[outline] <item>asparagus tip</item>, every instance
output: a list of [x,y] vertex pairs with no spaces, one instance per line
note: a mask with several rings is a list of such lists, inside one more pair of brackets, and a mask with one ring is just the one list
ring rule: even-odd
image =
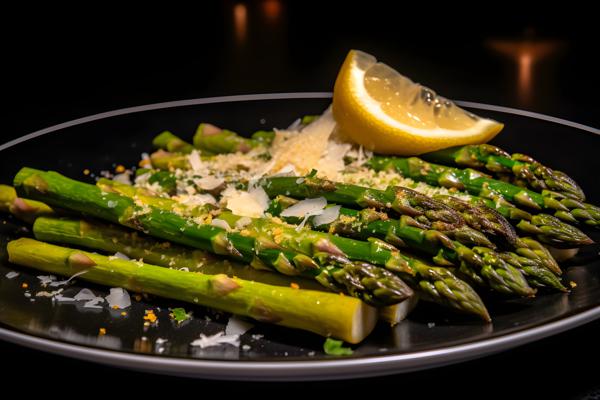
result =
[[206,123],[202,123],[201,126],[201,135],[206,137],[207,136],[213,136],[219,134],[222,130],[222,129],[214,125]]

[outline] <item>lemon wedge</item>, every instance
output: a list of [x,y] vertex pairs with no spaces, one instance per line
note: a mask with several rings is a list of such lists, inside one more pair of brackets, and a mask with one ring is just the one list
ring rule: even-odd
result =
[[350,50],[335,82],[333,102],[333,113],[341,133],[366,148],[379,153],[403,155],[416,155],[457,145],[486,143],[503,129],[503,124],[490,119],[482,118],[460,108],[455,103],[436,94],[433,90],[415,83],[387,65],[380,63],[371,55],[357,50]]

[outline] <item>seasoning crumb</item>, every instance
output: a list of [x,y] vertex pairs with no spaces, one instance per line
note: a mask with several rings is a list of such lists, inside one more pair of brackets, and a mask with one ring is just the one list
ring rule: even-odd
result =
[[106,329],[104,328],[100,328],[99,331],[98,335],[101,336],[107,335],[106,334]]
[[126,168],[122,165],[119,165],[115,168],[115,172],[120,173],[121,173],[125,172]]
[[251,346],[250,346],[246,344],[242,346],[242,350],[245,351],[247,351],[251,349]]
[[153,310],[145,310],[145,314],[143,318],[146,321],[150,324],[150,323],[154,323],[156,322],[158,318],[154,312]]
[[123,311],[123,313],[122,311],[120,315],[123,316],[127,316],[127,312]]
[[573,281],[570,281],[569,283],[571,287],[571,288],[575,288],[577,287],[577,283]]
[[86,168],[86,169],[83,170],[83,174],[87,176],[88,175],[89,175],[91,171],[90,170]]
[[435,323],[434,322],[430,322],[427,324],[428,328],[432,328],[435,327]]
[[142,296],[139,294],[135,294],[134,297],[135,300],[139,302],[140,301],[142,300]]
[[21,286],[21,288],[26,289],[30,286],[28,284],[27,282],[23,282]]
[[297,283],[293,282],[291,284],[290,282],[290,287],[293,289],[300,289],[300,287]]

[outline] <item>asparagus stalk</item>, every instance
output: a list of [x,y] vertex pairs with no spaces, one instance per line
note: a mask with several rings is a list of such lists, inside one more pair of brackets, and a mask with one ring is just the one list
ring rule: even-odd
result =
[[[411,265],[411,259],[397,252],[387,250],[379,240],[370,240],[370,244],[334,235],[325,235],[307,230],[296,230],[261,220],[255,220],[253,224],[259,234],[272,236],[271,232],[276,230],[280,232],[277,236],[277,243],[304,254],[311,255],[311,251],[320,251],[316,243],[321,242],[333,246],[332,251],[346,255],[351,259],[365,261],[379,265],[396,272],[408,272],[408,268],[415,272]],[[502,293],[521,296],[533,296],[535,292],[529,285],[522,273],[518,269],[491,253],[485,252],[482,256],[485,262],[475,263],[464,268],[475,266],[478,270],[470,274],[473,278],[477,276],[493,289]],[[342,185],[331,182],[314,178],[306,178],[301,185],[297,185],[297,178],[267,178],[263,186],[270,195],[283,191],[297,193],[298,187],[307,183],[307,179],[322,184]],[[371,190],[352,185],[343,185],[347,193],[351,190]],[[235,216],[222,213],[219,218],[230,219],[231,224],[235,224]],[[383,196],[388,193],[372,190],[372,194]],[[167,206],[166,210],[172,210],[176,203]],[[420,194],[416,200],[429,199]],[[424,202],[431,210],[433,202]],[[555,279],[554,285],[561,288],[560,282]],[[280,188],[275,192],[269,192],[274,186]],[[151,198],[144,198],[149,204],[153,204]],[[544,274],[543,269],[539,269],[538,275]],[[163,199],[157,199],[161,204],[165,204]],[[129,187],[122,190],[136,190]],[[416,192],[410,191],[411,196]],[[113,184],[113,188],[119,184]]]
[[[513,221],[516,228],[525,233],[535,235],[539,241],[559,248],[568,247],[576,247],[593,243],[591,239],[578,229],[561,221],[556,217],[546,214],[532,214],[516,207],[499,196],[489,195],[493,198],[484,198],[471,196],[471,202],[477,205],[482,203],[498,212],[504,217]],[[561,178],[564,174],[559,171],[548,172],[539,163],[534,166],[532,161],[521,155],[515,155],[514,165],[518,165],[517,170],[528,170],[520,164],[532,164],[529,168],[533,168],[536,176],[542,177],[551,175],[556,177],[557,184],[551,187],[558,189],[557,185],[569,185],[570,178]],[[177,154],[168,156],[177,160],[171,161],[171,165],[177,165],[181,168],[189,168],[187,160],[179,161]],[[274,137],[274,132],[265,132],[260,139],[265,143],[269,145]],[[157,163],[156,168],[168,169],[168,163]],[[577,193],[578,186],[573,181],[572,193]],[[379,163],[369,165],[381,170]],[[478,221],[485,223],[485,218]],[[303,120],[303,124],[310,123]]]
[[34,200],[24,199],[18,197],[14,188],[10,186],[0,184],[0,211],[12,214],[18,218],[26,222],[31,223],[39,216],[48,215],[54,215],[54,210],[45,204]]
[[202,150],[217,154],[224,153],[231,153],[240,152],[245,153],[258,146],[262,145],[262,140],[243,138],[236,133],[228,130],[221,129],[213,125],[205,123],[201,123],[198,127],[193,139],[194,146]]
[[[561,274],[560,268],[548,251],[538,243],[531,239],[526,242],[517,237],[514,244],[515,252],[523,257],[531,258],[534,263],[547,268],[559,275]],[[466,204],[457,199],[447,196],[438,196],[433,197],[438,200],[457,210],[468,219],[470,220],[472,225],[479,224],[479,220],[487,221],[488,216],[495,217],[494,211],[489,209],[482,204],[476,203],[472,205]],[[113,190],[118,188],[117,191],[131,196],[137,194],[144,195],[143,191],[139,189],[113,181],[105,179],[101,179],[97,184],[105,190]],[[169,175],[174,182],[177,179],[167,171],[159,171],[155,172],[151,172],[151,180],[158,176]],[[415,219],[410,218],[411,224],[423,229],[423,225],[418,223]],[[532,244],[536,244],[532,251]],[[504,220],[501,224],[507,224]],[[352,217],[352,211],[349,209],[350,213]],[[158,181],[165,179],[155,179]],[[277,196],[281,198],[285,196]],[[467,242],[471,242],[470,238]]]
[[[549,287],[560,290],[566,290],[559,280],[544,269],[547,268],[557,274],[561,273],[560,269],[550,254],[542,246],[538,244],[532,249],[533,240],[523,241],[518,240],[516,248],[517,254],[511,253],[512,255],[506,258],[492,257],[492,254],[486,254],[486,259],[496,264],[496,268],[506,269],[505,259],[510,260],[509,264],[524,272],[523,267],[528,269],[529,282],[539,287]],[[419,240],[415,243],[410,241],[416,237],[410,230],[423,231],[423,226],[412,218],[405,215],[403,221],[409,222],[413,226],[399,232],[400,236],[407,231],[407,244],[411,247],[423,251],[423,240]],[[463,270],[470,269],[474,266],[476,271],[480,271],[483,266],[481,259],[473,259],[474,252],[462,245],[462,258],[459,262]],[[106,180],[97,182],[102,187],[108,187],[104,190],[115,189],[130,196],[140,192],[140,190],[117,182]],[[444,258],[444,252],[440,253],[440,245],[436,246],[425,246],[426,252],[431,255],[438,255],[438,261],[443,261],[443,266],[457,261],[457,257],[451,255]],[[374,232],[374,236],[385,240],[389,240],[390,227],[386,227],[387,231]],[[478,214],[470,205],[468,209],[459,209],[461,213],[471,216]],[[362,239],[369,239],[370,237],[363,234],[371,231],[365,227],[358,227],[363,233],[357,236]],[[450,239],[441,232],[431,231],[428,235],[433,236],[434,234],[443,235],[445,243],[451,243]],[[469,275],[473,278],[477,277],[479,282],[483,282],[477,272],[471,270]],[[490,215],[491,209],[484,212],[479,212],[484,220]],[[167,209],[178,206],[176,202],[171,202]],[[353,216],[352,210],[346,210],[346,217]],[[452,249],[461,244],[458,242],[452,245]],[[154,199],[162,203],[165,200]],[[359,254],[369,254],[364,251]],[[474,217],[471,221],[478,221]],[[533,267],[542,267],[534,270]],[[479,247],[474,250],[479,252]],[[367,258],[366,261],[374,262]],[[297,239],[292,242],[296,243]]]
[[[555,216],[543,213],[534,214],[519,208],[507,201],[501,195],[488,194],[489,198],[475,196],[462,192],[458,192],[463,198],[468,197],[470,203],[477,206],[483,205],[494,210],[505,218],[511,221],[513,226],[524,234],[533,235],[541,242],[559,248],[569,248],[578,247],[594,243],[588,236],[576,227],[564,222]],[[152,154],[153,167],[164,170],[168,170],[176,168],[189,169],[189,163],[186,156],[164,152]],[[475,230],[464,228],[454,232],[455,238],[466,245],[473,245],[490,246],[491,242]],[[369,164],[372,169],[379,170],[387,169],[389,167],[377,163]],[[517,240],[511,236],[507,237]]]
[[[223,137],[229,139],[235,137],[234,142],[241,143],[247,148],[252,148],[257,146],[257,141],[267,146],[271,145],[275,137],[275,131],[268,131],[260,130],[252,134],[250,138],[245,138],[229,131],[229,133]],[[322,115],[308,115],[301,118],[300,123],[300,127],[303,127],[317,120]],[[219,153],[229,153],[238,151],[236,147],[222,143],[219,143],[218,147],[219,149]],[[209,149],[211,147],[205,146],[199,146],[199,148]],[[222,138],[214,138],[220,140]]]
[[215,308],[261,321],[310,331],[325,336],[333,336],[351,343],[359,343],[372,331],[376,320],[377,311],[355,298],[324,292],[279,287],[235,278],[230,278],[223,274],[209,275],[180,271],[118,259],[45,243],[32,239],[22,238],[8,243],[9,259],[12,263],[66,276],[85,270],[80,279],[108,286],[117,286],[136,291],[140,291],[164,297]]
[[[400,247],[407,247],[429,255],[435,263],[441,266],[456,266],[475,283],[485,285],[481,272],[489,262],[493,268],[506,269],[505,262],[521,271],[531,285],[563,291],[567,291],[555,274],[561,274],[560,269],[546,249],[538,243],[530,239],[519,239],[523,242],[520,255],[510,252],[497,253],[488,248],[478,247],[471,249],[451,239],[442,232],[424,229],[410,216],[401,216],[399,220],[391,219],[387,214],[370,209],[364,209],[360,211],[340,207],[338,218],[331,223],[316,225],[313,217],[307,222],[316,229],[339,235],[365,239],[375,237]],[[273,201],[269,211],[274,215],[279,215],[283,210],[296,202],[296,200],[280,196]],[[294,218],[289,218],[290,222],[296,222]]]
[[259,142],[260,142],[266,146],[270,146],[275,137],[275,132],[273,131],[268,131],[260,130],[258,131],[257,131],[251,135],[251,139],[255,140]]
[[[402,254],[398,251],[372,238],[370,242],[360,242],[333,235],[325,235],[306,230],[297,231],[279,224],[274,224],[268,221],[259,219],[253,221],[251,226],[245,226],[246,230],[249,234],[253,228],[253,235],[267,235],[273,241],[288,248],[301,251],[305,254],[313,254],[315,249],[325,244],[334,252],[343,252],[351,258],[359,260],[366,260],[383,265],[395,272],[399,273],[413,285],[424,299],[468,313],[474,313],[489,322],[490,317],[482,301],[473,289],[465,282],[459,279],[450,272],[440,267],[431,267],[415,259]],[[146,196],[142,197],[136,194],[139,189],[114,182],[110,183],[99,180],[99,185],[107,190],[130,196],[135,196],[146,204],[169,210],[179,210],[176,212],[184,212],[181,205],[172,200],[170,204],[164,199],[154,198]],[[227,212],[222,212],[219,217],[234,226],[239,217]],[[417,275],[416,279],[409,278],[412,273]],[[440,289],[433,290],[436,286]]]
[[509,183],[489,178],[484,174],[471,169],[459,169],[426,162],[419,158],[389,157],[375,156],[369,160],[368,165],[375,170],[383,170],[392,168],[404,175],[413,179],[426,182],[434,186],[438,185],[450,188],[464,189],[474,195],[492,199],[501,197],[507,201],[539,211],[546,210],[553,212],[556,217],[569,223],[581,223],[588,226],[595,227],[600,226],[600,208],[563,195],[552,191],[544,190],[541,194]]
[[260,183],[269,196],[285,195],[297,198],[306,198],[323,196],[330,202],[358,208],[373,208],[379,210],[395,212],[400,215],[409,215],[428,229],[432,229],[444,232],[455,240],[469,246],[476,246],[495,247],[488,237],[492,238],[503,243],[516,243],[516,234],[508,223],[499,221],[499,215],[494,215],[494,221],[490,224],[477,220],[476,227],[486,231],[482,232],[467,225],[467,222],[473,222],[472,218],[465,219],[461,213],[429,197],[404,187],[391,187],[384,191],[350,184],[345,184],[308,176],[301,179],[293,177],[272,177],[262,179]]
[[96,186],[69,179],[55,172],[46,172],[29,168],[22,168],[15,177],[14,183],[17,192],[31,198],[136,229],[157,237],[245,262],[257,267],[269,268],[284,274],[298,276],[302,275],[315,280],[334,291],[345,291],[374,305],[386,305],[398,303],[410,296],[412,292],[400,278],[388,271],[363,262],[352,262],[335,254],[323,252],[318,255],[317,260],[296,252],[279,249],[277,245],[266,239],[248,237],[236,232],[228,232],[220,227],[204,224],[199,224],[190,219],[182,217],[173,212],[146,205],[139,205],[131,198],[117,194],[104,192]]
[[577,183],[563,172],[554,170],[523,154],[510,154],[495,146],[486,144],[453,147],[421,155],[424,160],[451,166],[466,167],[486,170],[502,180],[506,179],[517,186],[526,187],[538,192],[550,190],[581,201],[585,201],[585,195]]
[[164,131],[158,135],[154,138],[152,143],[155,148],[165,150],[169,152],[179,152],[185,154],[189,154],[194,150],[194,146],[175,135],[169,131]]
[[[250,266],[216,257],[210,253],[157,240],[120,227],[99,222],[69,218],[41,217],[34,222],[33,231],[37,240],[64,245],[71,245],[113,253],[122,253],[133,259],[142,259],[147,262],[154,265],[210,275],[225,274],[230,277],[236,277],[242,279],[276,286],[297,287],[304,289],[322,291],[327,289],[315,281],[299,277],[292,277],[267,271],[256,269]],[[378,308],[380,318],[393,326],[402,321],[410,310],[416,303],[416,297],[394,305]]]
[[150,155],[150,162],[153,167],[159,169],[163,170],[182,169],[189,169],[190,167],[188,155],[181,153],[174,153],[165,151],[161,149]]
[[[475,207],[480,208],[492,209],[512,221],[514,226],[520,231],[529,235],[534,235],[541,242],[560,248],[578,247],[583,245],[592,244],[593,242],[589,237],[576,227],[568,224],[553,216],[544,213],[532,214],[513,205],[505,200],[501,196],[496,196],[494,200],[461,193],[461,197],[466,198],[469,203]],[[437,200],[444,202],[449,197],[444,195],[433,195]],[[456,200],[445,204],[450,205],[457,204]]]
[[[398,251],[387,246],[379,241],[360,241],[308,230],[297,230],[291,227],[280,224],[274,223],[266,219],[253,219],[251,224],[244,227],[249,234],[251,228],[258,237],[268,237],[272,241],[285,248],[313,256],[323,251],[347,257],[351,260],[367,262],[384,267],[391,271],[408,274],[415,274],[410,266],[411,260],[404,256]],[[96,184],[102,189],[130,197],[146,205],[173,212],[179,214],[188,215],[196,213],[196,208],[187,206],[170,199],[144,195],[141,190],[135,187],[108,180],[101,180]],[[229,212],[221,212],[218,217],[228,222],[231,227],[242,217],[236,216]]]
[[[523,240],[523,238],[517,237],[513,247],[517,253],[538,261],[544,266],[560,275],[561,271],[556,262],[548,251],[539,243],[532,239]],[[474,204],[464,201],[456,197],[445,195],[434,195],[433,197],[437,200],[460,212],[464,215],[476,215],[480,214],[483,216],[487,215],[494,210],[481,203]]]
[[[494,210],[512,222],[513,225],[522,233],[526,235],[532,235],[540,242],[559,248],[570,248],[577,247],[593,243],[591,239],[579,229],[562,221],[555,217],[550,215],[541,213],[537,214],[532,214],[515,206],[499,196],[494,197],[494,200],[471,195],[453,189],[453,195],[460,196],[461,199],[465,199],[471,204],[477,207],[487,207]],[[438,187],[422,182],[419,185],[427,187],[428,192],[435,192]],[[434,199],[443,202],[448,197],[445,195],[433,195]],[[455,203],[454,201],[446,204],[450,206]]]

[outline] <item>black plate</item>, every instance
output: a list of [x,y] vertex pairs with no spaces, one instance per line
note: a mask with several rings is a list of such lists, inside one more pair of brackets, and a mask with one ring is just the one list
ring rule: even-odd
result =
[[[0,264],[0,338],[43,350],[120,366],[171,374],[217,378],[261,379],[321,379],[388,374],[437,366],[481,356],[506,349],[577,326],[600,316],[600,264],[597,247],[589,247],[569,264],[564,280],[578,283],[571,294],[543,294],[532,300],[493,301],[490,307],[494,322],[487,324],[441,313],[435,308],[423,304],[404,322],[393,329],[382,324],[350,357],[338,358],[326,356],[322,351],[323,338],[309,333],[259,324],[243,336],[240,348],[224,346],[199,350],[188,345],[202,333],[210,334],[222,331],[228,316],[184,304],[184,308],[193,310],[194,318],[179,327],[169,320],[168,308],[182,305],[164,299],[144,299],[134,302],[126,317],[110,309],[91,310],[69,303],[54,304],[47,298],[25,298],[22,283],[27,282],[31,293],[39,291],[38,272],[11,265],[5,261]],[[0,146],[0,182],[8,183],[21,166],[58,170],[71,178],[93,180],[82,173],[85,168],[95,172],[114,168],[115,164],[135,166],[142,152],[149,152],[151,138],[165,128],[185,137],[190,137],[199,121],[208,121],[241,132],[250,132],[263,127],[284,127],[300,115],[320,112],[330,104],[329,92],[238,96],[166,103],[120,110],[80,119],[39,131]],[[481,114],[505,122],[505,130],[494,142],[512,152],[524,152],[568,173],[581,183],[591,203],[600,203],[600,186],[595,171],[600,171],[600,132],[595,129],[537,114],[472,103],[463,103]],[[19,224],[9,217],[0,224],[0,239],[6,242]],[[77,280],[64,291],[68,297],[86,286],[105,295],[106,289]],[[158,327],[144,327],[143,314],[152,308],[159,317]],[[21,274],[11,280],[4,276],[11,270]],[[98,336],[99,328],[106,328],[107,335]],[[157,338],[168,339],[164,345],[157,344]]]

